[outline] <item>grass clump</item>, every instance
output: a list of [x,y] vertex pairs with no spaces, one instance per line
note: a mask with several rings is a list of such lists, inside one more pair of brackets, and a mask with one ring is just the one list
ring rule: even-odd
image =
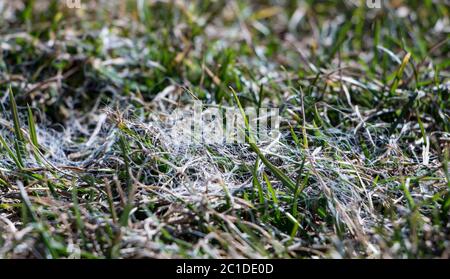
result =
[[[401,258],[448,258],[450,251],[450,182],[449,21],[448,7],[441,1],[389,1],[380,9],[369,9],[363,1],[258,1],[250,3],[239,1],[83,1],[83,9],[70,9],[61,1],[0,1],[0,258]],[[276,142],[254,140],[248,135],[245,143],[184,144],[185,138],[170,137],[171,117],[175,111],[191,112],[193,100],[216,108],[232,107],[241,111],[247,122],[241,129],[249,130],[244,108],[280,108],[280,135]]]

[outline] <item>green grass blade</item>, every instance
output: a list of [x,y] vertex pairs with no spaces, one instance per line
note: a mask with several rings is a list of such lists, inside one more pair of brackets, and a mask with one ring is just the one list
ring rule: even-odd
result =
[[10,149],[2,135],[0,133],[0,140],[1,146],[3,146],[6,150],[11,159],[15,162],[18,168],[23,168],[23,164],[21,162],[16,156],[12,150]]
[[23,156],[25,152],[24,148],[25,144],[25,142],[23,134],[20,127],[20,123],[17,106],[13,93],[12,89],[10,86],[9,93],[10,102],[12,117],[13,115],[13,120],[15,136],[15,147],[16,151],[17,159],[20,163],[21,166],[24,166],[23,161]]

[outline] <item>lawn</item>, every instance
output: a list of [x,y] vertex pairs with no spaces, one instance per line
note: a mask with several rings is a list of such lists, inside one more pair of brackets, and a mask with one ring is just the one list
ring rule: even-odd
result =
[[[450,258],[450,24],[448,0],[380,1],[380,8],[365,1],[227,0],[206,1],[162,0],[84,0],[76,1],[36,0],[24,1],[0,0],[0,258]],[[265,127],[271,131],[261,138],[251,124],[263,124],[264,111],[274,112]],[[209,141],[229,124],[235,124],[230,138]],[[197,124],[208,115],[219,122]],[[231,121],[226,111],[235,112]]]

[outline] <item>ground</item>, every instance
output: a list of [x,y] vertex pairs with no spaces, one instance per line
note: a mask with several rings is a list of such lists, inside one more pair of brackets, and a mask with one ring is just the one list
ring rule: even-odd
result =
[[[380,8],[370,8],[365,1],[240,1],[166,1],[148,0],[99,1],[80,0],[81,7],[67,5],[66,1],[18,1],[0,0],[0,258],[416,258],[448,258],[450,254],[450,175],[449,171],[450,135],[449,6],[447,1],[380,1]],[[253,141],[249,135],[244,142],[188,142],[185,137],[170,137],[170,117],[177,111],[192,112],[194,100],[207,107],[234,108],[239,112],[248,108],[278,108],[280,117],[279,134],[276,138]]]

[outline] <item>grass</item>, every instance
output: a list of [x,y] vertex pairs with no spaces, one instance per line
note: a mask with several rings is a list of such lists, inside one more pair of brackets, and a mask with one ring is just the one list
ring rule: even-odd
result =
[[[381,9],[368,9],[364,1],[251,1],[93,1],[83,0],[84,9],[68,9],[62,1],[0,1],[0,258],[406,258],[448,258],[450,254],[450,175],[449,168],[450,146],[449,11],[445,1],[387,1]],[[189,112],[194,101],[221,108],[230,107],[238,109],[245,120],[244,131],[250,129],[245,108],[279,108],[281,120],[279,142],[257,141],[246,132],[246,143],[186,144],[187,138],[171,138],[170,116],[177,110]]]

